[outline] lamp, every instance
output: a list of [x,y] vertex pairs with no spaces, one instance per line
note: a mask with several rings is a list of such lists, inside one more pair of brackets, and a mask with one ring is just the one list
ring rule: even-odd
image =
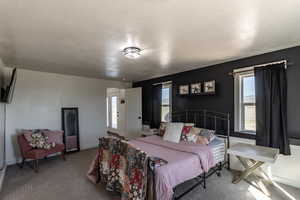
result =
[[124,56],[130,59],[134,59],[138,58],[141,54],[140,55],[141,49],[137,47],[126,47],[126,49],[125,47],[123,51],[122,51]]

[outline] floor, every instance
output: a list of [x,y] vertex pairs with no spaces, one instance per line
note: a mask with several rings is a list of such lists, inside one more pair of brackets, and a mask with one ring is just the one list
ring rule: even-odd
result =
[[[85,175],[92,160],[96,152],[95,148],[77,153],[67,155],[67,161],[64,162],[60,157],[51,158],[40,162],[40,171],[37,175],[28,165],[22,170],[15,166],[8,167],[2,190],[0,197],[1,200],[84,200],[119,200],[117,195],[105,191],[101,184],[93,185],[86,179]],[[214,175],[207,182],[208,187],[205,191],[201,186],[195,189],[183,198],[183,200],[197,200],[199,199],[212,200],[293,200],[300,199],[300,190],[289,186],[281,185],[274,187],[267,186],[271,194],[269,198],[259,190],[244,181],[236,185],[231,183],[232,177],[232,173],[224,169],[221,178]],[[179,187],[180,190],[192,183],[188,182]]]

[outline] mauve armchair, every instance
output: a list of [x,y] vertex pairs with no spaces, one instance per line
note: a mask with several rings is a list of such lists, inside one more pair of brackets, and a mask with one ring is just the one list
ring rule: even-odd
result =
[[19,146],[22,158],[22,162],[20,166],[22,169],[27,159],[28,160],[33,160],[33,168],[35,172],[38,172],[39,168],[38,163],[39,159],[43,159],[52,154],[58,153],[60,152],[63,159],[64,161],[65,159],[65,146],[63,143],[63,132],[61,131],[53,131],[49,130],[43,131],[43,134],[48,137],[48,142],[50,143],[54,142],[55,143],[55,147],[51,147],[50,149],[35,149],[30,146],[28,141],[25,136],[27,134],[31,134],[35,131],[27,130],[26,131],[22,131],[19,135],[18,133],[17,139]]

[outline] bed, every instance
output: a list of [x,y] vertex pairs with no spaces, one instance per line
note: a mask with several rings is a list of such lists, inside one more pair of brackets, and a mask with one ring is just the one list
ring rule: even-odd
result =
[[[201,145],[184,141],[177,143],[165,141],[160,137],[155,135],[128,141],[113,137],[100,139],[99,151],[87,176],[94,182],[100,181],[106,184],[108,190],[120,192],[123,199],[153,199],[162,200],[179,199],[201,184],[206,189],[206,179],[215,173],[219,176],[223,167],[229,164],[226,152],[229,143],[228,130],[226,135],[224,135],[224,125],[217,121],[225,122],[226,128],[229,130],[229,116],[226,114],[209,112],[205,110],[197,111],[174,112],[172,118],[174,122],[179,121],[192,122],[197,126],[208,127],[213,125],[217,134],[221,134],[208,145]],[[197,182],[185,191],[177,196],[174,195],[179,184],[195,178]],[[206,123],[201,125],[200,123]]]
[[217,138],[216,138],[209,144],[207,145],[211,148],[213,155],[214,159],[216,162],[217,163],[224,162],[226,159],[226,144],[227,142],[225,138],[222,138],[217,136]]
[[206,146],[182,141],[178,144],[171,143],[162,139],[162,137],[156,136],[150,136],[129,141],[130,144],[146,152],[150,156],[160,158],[166,161],[166,165],[156,168],[154,174],[155,180],[157,199],[162,199],[167,200],[173,198],[174,188],[178,185],[184,182],[209,172],[213,167],[217,168],[219,173],[221,170],[218,165],[219,164],[224,161],[225,143],[223,139],[219,138],[214,139],[213,142]]

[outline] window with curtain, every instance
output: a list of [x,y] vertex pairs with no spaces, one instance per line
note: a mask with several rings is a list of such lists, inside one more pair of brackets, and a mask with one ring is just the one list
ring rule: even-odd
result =
[[240,132],[248,133],[251,134],[255,134],[256,130],[256,113],[255,90],[255,81],[254,72],[252,71],[249,71],[245,72],[235,73],[235,131]]
[[161,104],[161,121],[164,122],[170,122],[171,120],[171,103],[172,89],[172,85],[170,84],[163,84],[162,87]]

